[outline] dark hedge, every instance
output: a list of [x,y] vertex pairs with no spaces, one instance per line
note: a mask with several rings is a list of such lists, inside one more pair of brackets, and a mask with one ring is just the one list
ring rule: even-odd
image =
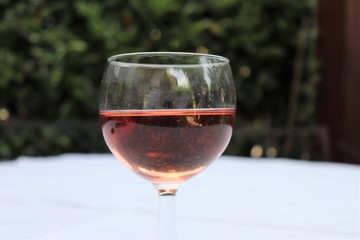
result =
[[[100,1],[72,0],[57,1],[43,0],[14,1],[10,0],[0,0],[0,120],[0,159],[13,158],[23,154],[42,155],[79,151],[85,152],[106,151],[98,127],[95,123],[88,127],[84,134],[63,134],[62,126],[69,121],[97,121],[97,92],[107,57],[119,53],[141,51],[170,51],[205,52],[227,56],[230,60],[237,87],[237,129],[271,129],[275,127],[282,127],[312,126],[314,117],[316,92],[319,80],[318,65],[314,45],[317,36],[313,15],[316,1],[268,0],[109,0]],[[234,140],[227,151],[232,154],[248,154],[251,143],[240,137],[238,142]],[[289,101],[291,94],[291,86],[294,81],[299,81],[299,87],[295,92],[296,108],[289,111]],[[100,141],[86,145],[89,149],[79,148],[77,144],[71,144],[83,141]],[[54,130],[52,134],[40,134],[44,129],[44,125]],[[295,114],[293,121],[287,120],[291,111]],[[311,140],[307,137],[304,141],[309,145]],[[77,126],[68,132],[78,131]],[[36,148],[42,142],[41,149]],[[281,145],[277,144],[281,153]]]

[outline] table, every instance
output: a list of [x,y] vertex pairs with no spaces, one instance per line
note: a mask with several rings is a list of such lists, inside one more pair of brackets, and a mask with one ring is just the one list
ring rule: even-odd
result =
[[[294,240],[359,240],[359,191],[360,167],[355,165],[282,159],[255,159],[239,157],[223,156],[202,173],[186,182],[179,190],[177,198],[177,217],[178,239],[199,239]],[[157,211],[157,195],[152,185],[130,171],[110,154],[64,154],[59,156],[45,157],[22,157],[14,161],[0,163],[0,239],[156,239]]]

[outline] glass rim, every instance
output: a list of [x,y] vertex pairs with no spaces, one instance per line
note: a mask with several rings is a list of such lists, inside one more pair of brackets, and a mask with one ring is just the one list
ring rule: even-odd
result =
[[[157,52],[137,52],[117,54],[109,57],[107,60],[108,64],[111,64],[124,67],[137,67],[160,68],[165,68],[172,67],[185,68],[211,66],[225,66],[229,64],[229,59],[225,57],[218,55],[202,53],[184,52],[176,52],[161,51]],[[122,61],[118,61],[119,59],[131,56],[172,56],[180,56],[189,57],[191,56],[200,58],[201,57],[205,57],[205,58],[217,60],[218,62],[193,63],[186,64],[184,63],[179,64],[173,63],[166,64],[156,63],[141,63]]]

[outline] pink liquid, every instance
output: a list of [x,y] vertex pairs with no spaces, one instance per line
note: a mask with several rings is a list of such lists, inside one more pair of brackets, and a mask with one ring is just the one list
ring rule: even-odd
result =
[[211,163],[221,155],[229,143],[232,133],[235,120],[235,110],[231,109],[211,109],[185,110],[142,110],[110,111],[100,112],[100,118],[103,135],[107,144],[114,155],[136,173],[156,184],[161,183],[180,183],[202,171]]

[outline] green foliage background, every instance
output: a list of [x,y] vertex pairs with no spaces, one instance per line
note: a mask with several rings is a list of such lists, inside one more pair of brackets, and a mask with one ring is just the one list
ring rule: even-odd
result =
[[[24,1],[0,0],[0,109],[6,109],[10,114],[10,119],[0,122],[0,158],[13,158],[19,155],[55,154],[66,151],[106,151],[98,128],[94,125],[76,134],[78,127],[66,131],[58,127],[59,122],[72,120],[81,121],[97,120],[97,92],[107,57],[119,53],[141,51],[205,51],[229,57],[237,86],[238,108],[238,128],[252,128],[281,127],[285,125],[288,105],[289,93],[297,44],[302,32],[300,27],[302,19],[311,17],[315,7],[315,1],[311,0],[298,1],[286,0],[108,0],[101,1],[81,0],[52,1],[48,0],[32,0]],[[317,33],[314,27],[308,35],[308,44],[306,50],[302,74],[296,124],[305,126],[312,125],[315,108],[316,87],[319,80],[318,67],[314,45]],[[233,142],[228,151],[234,154],[249,154],[244,144]],[[81,138],[97,142],[81,149],[77,148]],[[32,126],[28,123],[37,121],[42,124]],[[29,131],[35,134],[24,134]]]

